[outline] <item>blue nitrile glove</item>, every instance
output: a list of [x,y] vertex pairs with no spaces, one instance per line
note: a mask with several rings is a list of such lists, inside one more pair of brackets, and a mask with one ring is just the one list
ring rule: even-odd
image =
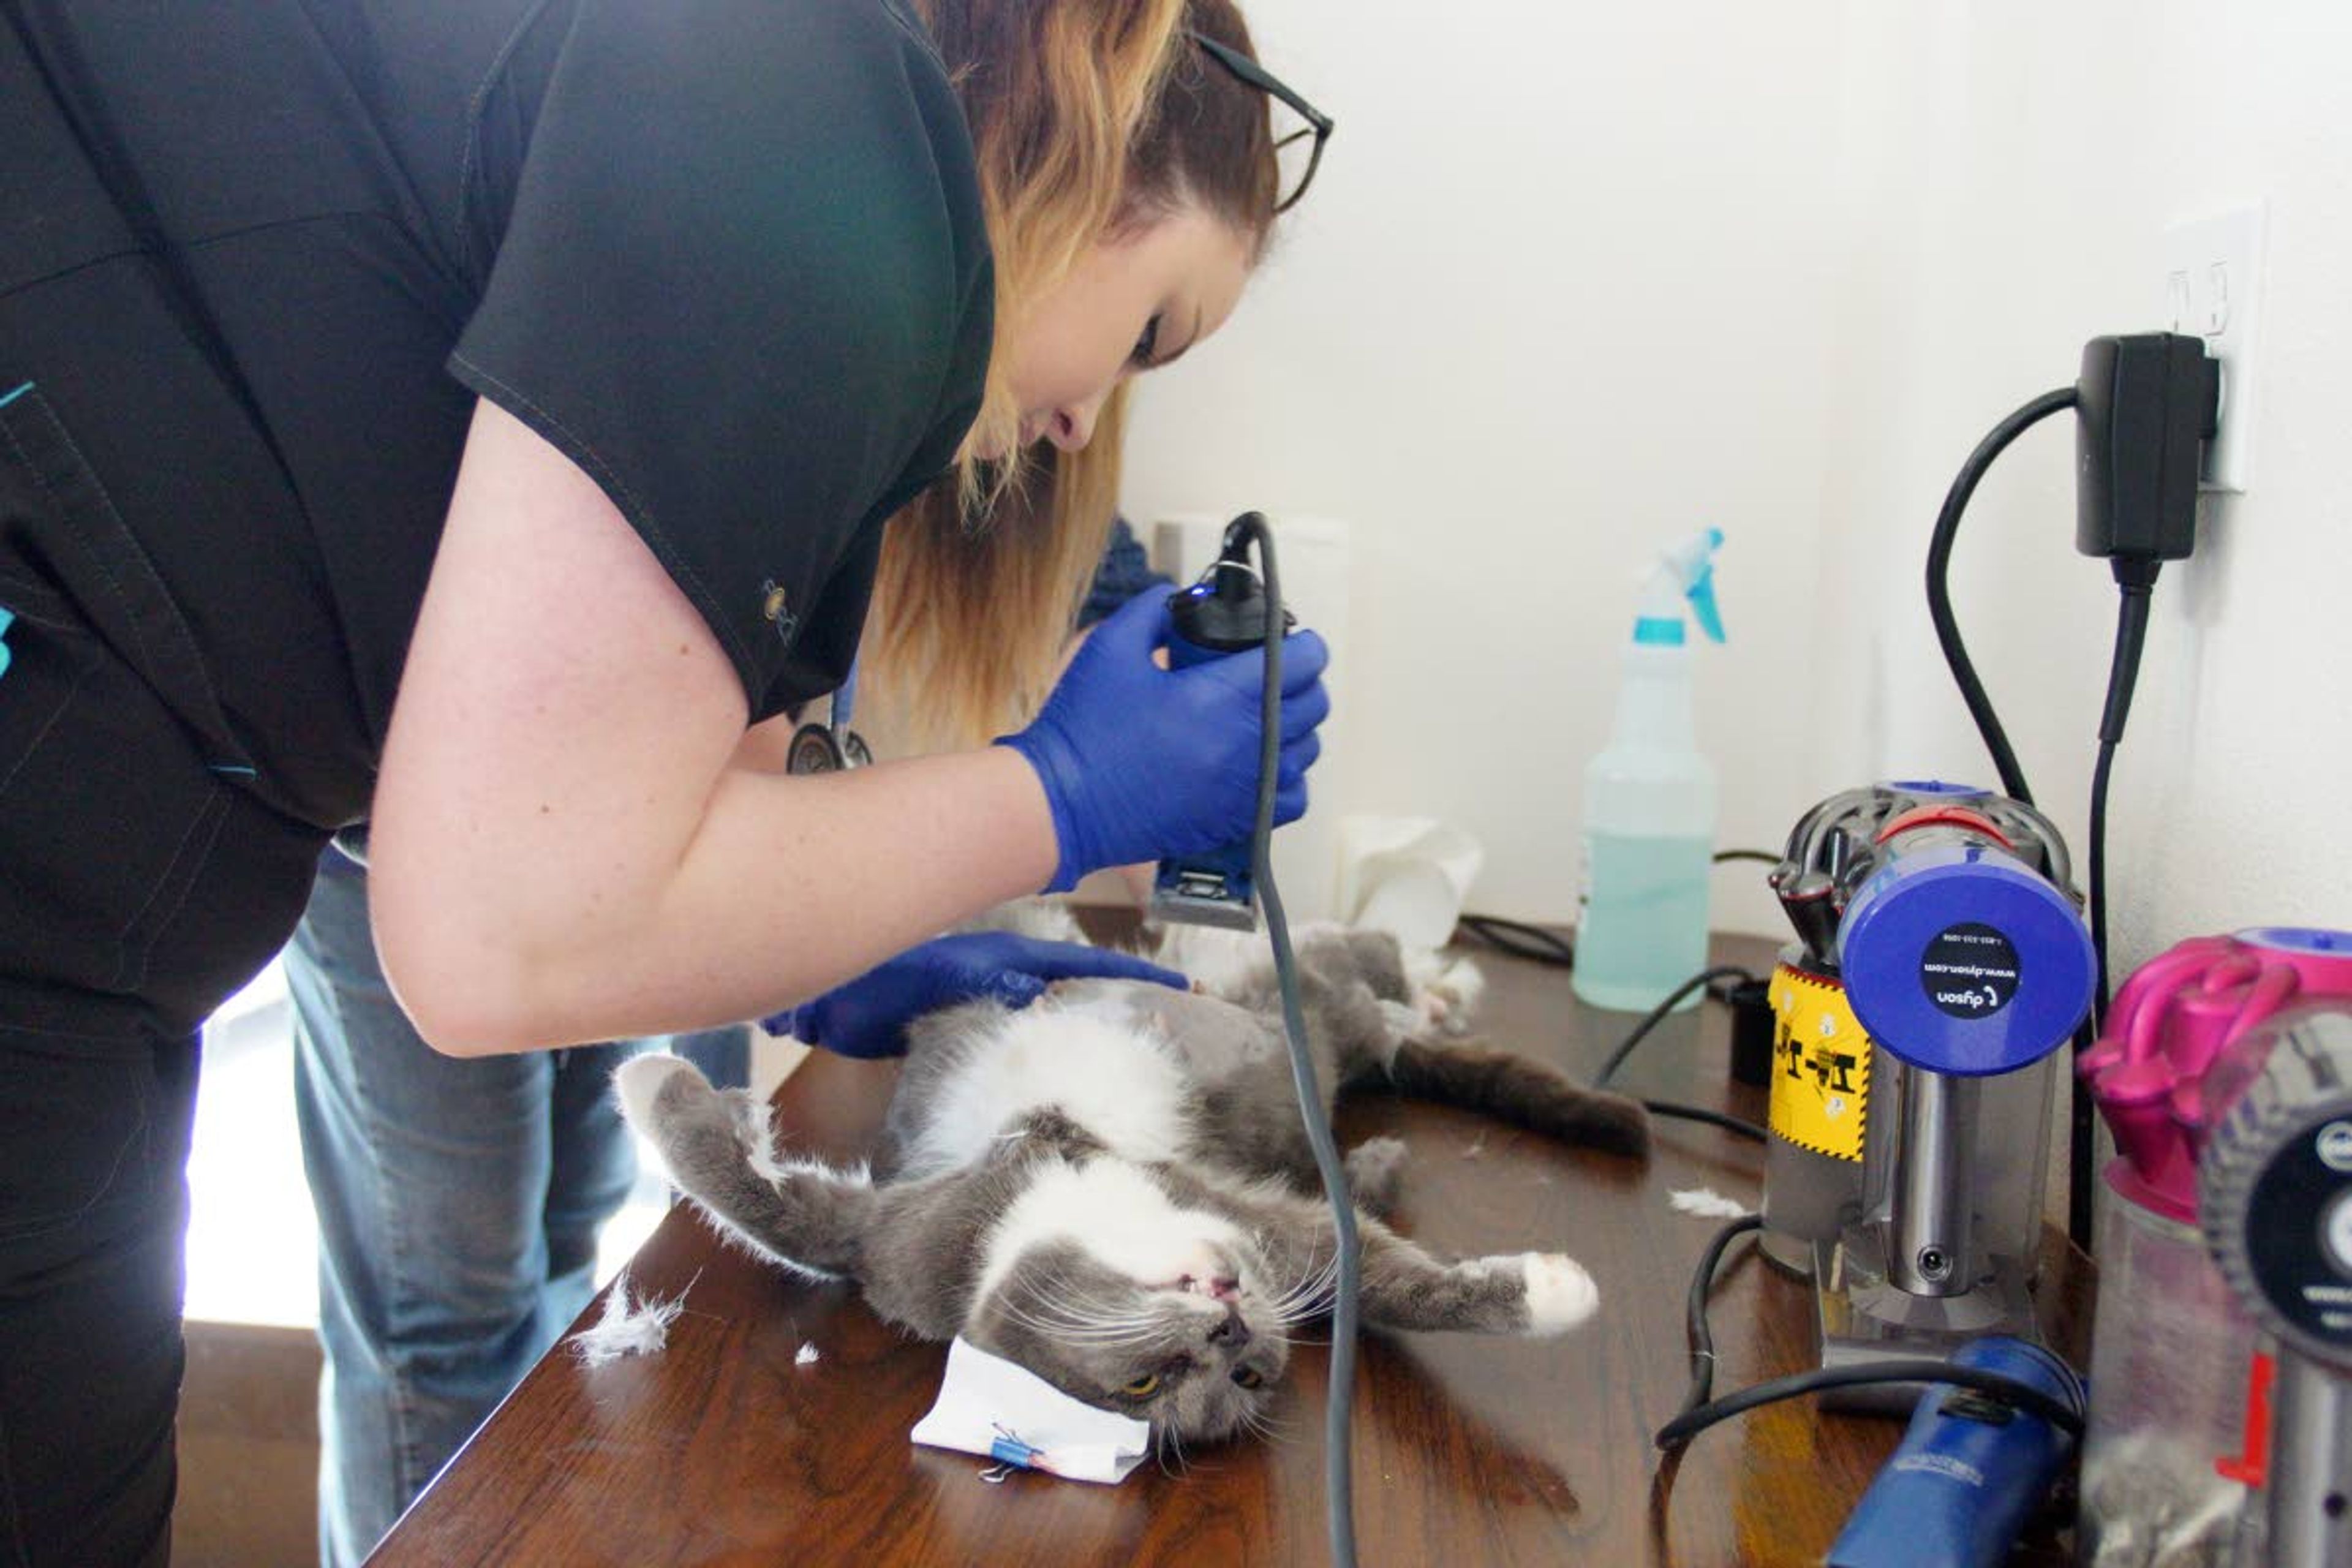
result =
[[[1094,628],[1031,726],[998,741],[1026,757],[1045,788],[1060,858],[1047,891],[1065,891],[1094,869],[1197,854],[1248,839],[1255,826],[1263,659],[1250,649],[1181,670],[1161,669],[1150,656],[1170,638],[1168,595],[1154,592],[1132,600]],[[1319,680],[1328,655],[1320,637],[1305,630],[1286,637],[1284,646],[1282,731],[1275,817],[1277,825],[1295,820],[1306,810],[1305,773],[1320,752],[1315,730],[1329,713],[1329,700]]]
[[867,1058],[905,1053],[905,1026],[924,1014],[973,999],[990,997],[1017,1010],[1038,998],[1052,981],[1084,976],[1150,981],[1184,990],[1190,984],[1183,975],[1128,954],[1081,944],[1036,939],[1003,931],[946,935],[917,946],[808,1003],[762,1020],[762,1027],[772,1036],[785,1034],[844,1056]]

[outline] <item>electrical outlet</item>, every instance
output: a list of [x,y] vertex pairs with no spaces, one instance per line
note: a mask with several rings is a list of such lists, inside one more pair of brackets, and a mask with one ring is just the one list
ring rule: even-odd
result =
[[2206,490],[2241,492],[2248,488],[2258,379],[2257,369],[2266,205],[2257,202],[2207,217],[2174,225],[2164,232],[2162,311],[2170,331],[2200,336],[2221,363],[2218,434],[2206,449],[2200,487]]

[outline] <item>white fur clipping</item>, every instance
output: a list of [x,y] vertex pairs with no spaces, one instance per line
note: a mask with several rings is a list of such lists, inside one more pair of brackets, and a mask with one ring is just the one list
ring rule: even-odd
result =
[[795,1367],[806,1367],[815,1364],[821,1358],[821,1352],[813,1342],[803,1342],[796,1353],[794,1360]]
[[1727,1219],[1742,1217],[1751,1212],[1748,1206],[1706,1188],[1670,1190],[1670,1201],[1675,1212],[1697,1217]]
[[669,1327],[683,1310],[684,1294],[666,1301],[642,1296],[632,1301],[631,1283],[625,1269],[614,1281],[597,1323],[572,1336],[567,1342],[585,1368],[594,1369],[624,1356],[654,1353],[665,1349]]

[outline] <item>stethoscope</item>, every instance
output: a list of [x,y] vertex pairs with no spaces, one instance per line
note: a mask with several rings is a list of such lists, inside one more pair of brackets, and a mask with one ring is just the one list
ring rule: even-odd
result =
[[832,700],[827,721],[804,722],[794,731],[787,753],[787,773],[810,774],[837,772],[873,764],[874,758],[864,738],[849,728],[856,680],[856,663],[855,659]]

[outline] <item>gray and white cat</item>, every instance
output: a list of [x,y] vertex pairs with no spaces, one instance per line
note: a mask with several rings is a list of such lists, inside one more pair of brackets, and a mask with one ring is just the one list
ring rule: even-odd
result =
[[[1159,954],[1221,994],[1105,979],[1066,982],[1024,1011],[973,1002],[919,1019],[872,1166],[847,1170],[776,1156],[764,1108],[741,1091],[717,1092],[684,1060],[643,1056],[615,1075],[623,1112],[658,1149],[674,1182],[723,1232],[792,1270],[857,1280],[874,1310],[931,1341],[961,1335],[1087,1403],[1149,1420],[1160,1442],[1220,1439],[1251,1425],[1286,1368],[1292,1325],[1330,1310],[1336,1235],[1297,1113],[1270,963],[1235,963],[1192,935]],[[1298,943],[1302,999],[1320,1080],[1340,1092],[1377,1087],[1482,1111],[1569,1142],[1637,1155],[1647,1150],[1647,1124],[1639,1103],[1580,1088],[1549,1067],[1452,1037],[1468,971],[1415,960],[1417,988],[1392,938],[1324,928]],[[1587,1271],[1566,1255],[1533,1252],[1445,1261],[1380,1223],[1395,1194],[1404,1146],[1385,1137],[1353,1149],[1347,1164],[1362,1237],[1361,1318],[1369,1326],[1546,1335],[1577,1327],[1598,1307]]]

